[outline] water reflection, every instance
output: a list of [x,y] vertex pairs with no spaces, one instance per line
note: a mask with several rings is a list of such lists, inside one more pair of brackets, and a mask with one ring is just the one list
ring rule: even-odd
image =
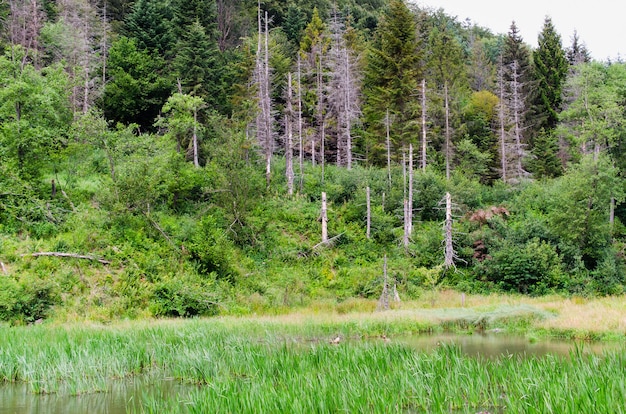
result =
[[189,392],[192,387],[182,385],[176,381],[164,380],[155,381],[138,378],[132,380],[112,382],[106,393],[92,393],[72,396],[62,392],[44,395],[33,394],[28,384],[13,384],[0,386],[0,414],[54,414],[58,413],[71,414],[97,413],[120,414],[132,411],[139,412],[142,398],[147,395],[157,395],[161,398],[176,398],[183,399]]
[[475,334],[469,335],[447,334],[411,336],[398,338],[398,342],[403,343],[422,351],[431,352],[442,344],[454,344],[460,348],[462,352],[470,356],[480,356],[486,358],[494,358],[511,355],[542,356],[549,355],[569,356],[577,347],[583,351],[600,354],[604,351],[626,349],[625,345],[621,343],[578,342],[549,339],[536,340],[530,340],[524,337],[507,335],[503,333],[496,334]]

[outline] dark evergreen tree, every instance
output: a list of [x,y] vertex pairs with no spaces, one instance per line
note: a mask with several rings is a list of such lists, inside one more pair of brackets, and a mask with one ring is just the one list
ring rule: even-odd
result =
[[217,14],[215,0],[171,0],[171,8],[173,9],[172,28],[175,36],[177,40],[183,38],[186,33],[193,24],[197,22],[204,30],[206,36],[213,41],[217,41]]
[[122,37],[111,45],[109,50],[108,69],[110,80],[105,87],[104,93],[99,103],[107,118],[124,124],[135,123],[148,130],[152,127],[156,117],[173,90],[173,81],[164,69],[166,65],[163,58],[146,50],[139,50],[134,39]]
[[206,97],[209,106],[217,107],[223,104],[226,99],[221,83],[220,56],[216,43],[210,40],[199,21],[196,21],[188,27],[188,31],[179,41],[176,48],[177,52],[173,62],[173,67],[183,89],[183,93]]
[[376,31],[374,43],[369,53],[364,84],[365,103],[364,110],[371,143],[372,157],[377,158],[376,152],[385,151],[385,117],[388,110],[393,120],[390,126],[390,135],[398,154],[404,145],[414,141],[418,135],[418,129],[414,121],[419,118],[420,110],[418,91],[420,81],[423,76],[422,57],[414,17],[403,0],[392,0]]
[[542,129],[535,139],[534,146],[532,152],[533,157],[530,163],[530,167],[534,177],[539,178],[545,177],[550,178],[556,177],[562,175],[563,171],[563,166],[561,161],[558,156],[559,151],[558,138],[553,132],[547,132]]
[[288,7],[287,12],[283,26],[283,30],[287,37],[287,39],[295,45],[299,44],[304,29],[307,25],[307,17],[306,15],[299,5],[290,3]]
[[171,9],[168,3],[162,0],[139,0],[133,5],[132,12],[126,17],[124,33],[130,38],[135,39],[137,47],[142,50],[147,50],[157,53],[162,56],[167,56],[173,47],[175,39],[172,33],[170,23],[172,16]]
[[535,95],[534,106],[536,113],[535,123],[534,127],[539,130],[543,129],[548,132],[554,129],[558,122],[558,115],[561,110],[563,86],[567,75],[568,65],[562,45],[560,36],[556,31],[550,18],[546,16],[543,27],[538,39],[538,47],[533,54],[534,72],[536,81],[537,91]]

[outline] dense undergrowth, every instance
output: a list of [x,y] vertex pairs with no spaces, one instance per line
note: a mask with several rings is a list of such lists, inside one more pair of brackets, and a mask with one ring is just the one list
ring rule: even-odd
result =
[[[78,146],[69,150],[56,173],[44,176],[32,195],[40,204],[16,205],[4,213],[0,236],[0,259],[5,267],[0,282],[0,319],[26,324],[44,318],[109,320],[127,317],[275,313],[324,301],[340,303],[350,298],[379,298],[383,283],[383,256],[388,258],[388,275],[403,300],[414,299],[444,285],[466,292],[512,291],[535,295],[554,292],[569,295],[620,294],[624,288],[623,231],[619,218],[609,227],[609,195],[616,179],[608,166],[602,174],[589,178],[590,170],[598,172],[598,162],[582,162],[561,178],[512,186],[499,184],[484,185],[458,174],[448,181],[435,171],[415,172],[414,227],[409,248],[402,246],[403,175],[401,168],[392,169],[390,184],[386,169],[305,166],[301,190],[291,197],[286,195],[283,163],[276,161],[271,186],[266,188],[258,166],[252,160],[228,169],[216,162],[199,169],[183,161],[178,153],[154,146],[141,136],[131,144],[155,152],[150,158],[139,157],[140,149],[120,159],[114,180],[106,172],[107,159],[101,152]],[[456,267],[443,271],[443,196],[450,191],[454,205],[454,245],[457,256]],[[322,190],[328,194],[330,245],[321,244],[320,202]],[[54,256],[31,256],[39,252],[82,254],[109,262]],[[371,188],[371,238],[366,237],[366,186]],[[64,194],[51,195],[49,185],[53,178]]]

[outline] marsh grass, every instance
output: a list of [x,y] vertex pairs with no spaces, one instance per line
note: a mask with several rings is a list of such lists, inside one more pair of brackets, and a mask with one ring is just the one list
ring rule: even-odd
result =
[[[142,412],[196,413],[213,412],[288,412],[292,413],[333,412],[519,412],[534,413],[623,412],[623,395],[625,388],[626,351],[611,351],[599,356],[575,349],[569,357],[504,357],[488,359],[465,356],[458,347],[442,344],[433,353],[420,352],[394,339],[395,334],[432,329],[435,325],[415,322],[413,314],[405,312],[394,319],[382,312],[362,319],[339,314],[324,321],[307,316],[267,318],[227,318],[130,322],[121,322],[115,325],[0,327],[0,382],[26,382],[33,393],[66,393],[72,395],[108,391],[115,380],[143,376],[155,382],[168,378],[190,386],[187,392],[173,398],[152,393],[144,396],[140,407],[128,408]],[[515,312],[492,311],[478,315],[490,326],[502,318],[540,318],[533,309],[511,307]],[[434,309],[430,311],[455,319],[459,315]],[[339,336],[338,344],[330,343]]]

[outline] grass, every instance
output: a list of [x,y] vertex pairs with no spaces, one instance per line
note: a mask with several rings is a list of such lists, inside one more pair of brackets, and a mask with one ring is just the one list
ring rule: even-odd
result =
[[[33,393],[67,392],[76,395],[91,392],[107,391],[111,380],[143,375],[153,378],[172,378],[195,386],[177,398],[155,395],[143,397],[141,412],[287,412],[298,413],[321,412],[475,412],[482,410],[493,412],[623,412],[623,391],[626,386],[623,371],[626,366],[626,352],[613,350],[602,356],[576,351],[568,358],[553,356],[538,358],[503,357],[489,360],[465,356],[454,346],[442,345],[433,353],[424,353],[402,344],[372,336],[379,328],[376,321],[360,324],[353,322],[316,324],[250,319],[219,318],[212,320],[129,322],[108,326],[65,327],[43,326],[4,328],[0,342],[0,380],[28,382]],[[336,335],[343,338],[337,346],[328,340]]]
[[[287,314],[272,316],[264,315],[241,317],[225,316],[208,319],[121,321],[108,325],[89,323],[64,324],[54,323],[17,327],[0,326],[0,383],[22,382],[28,384],[30,391],[37,394],[53,393],[74,395],[109,391],[116,380],[141,376],[157,383],[166,378],[190,385],[189,391],[176,396],[146,394],[138,410],[142,412],[359,412],[573,412],[622,412],[626,353],[624,349],[606,351],[604,355],[589,354],[578,349],[568,357],[503,357],[492,359],[468,357],[454,346],[442,345],[432,353],[421,352],[393,338],[409,334],[447,330],[468,332],[498,328],[523,333],[533,340],[542,335],[557,335],[569,332],[573,338],[589,331],[604,339],[624,338],[621,328],[612,324],[624,305],[620,298],[606,298],[597,300],[487,296],[468,296],[460,308],[460,293],[442,290],[434,301],[403,303],[388,312],[368,312],[370,303],[353,303],[344,308],[327,303]],[[591,321],[578,321],[577,316],[595,318]],[[338,335],[341,339],[337,345],[329,342]]]

